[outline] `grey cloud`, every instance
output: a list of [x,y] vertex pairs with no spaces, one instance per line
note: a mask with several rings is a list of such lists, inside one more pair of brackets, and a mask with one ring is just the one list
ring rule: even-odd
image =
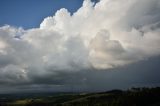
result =
[[[158,56],[159,57],[154,57],[147,60],[141,61],[137,63],[133,64],[131,64],[125,67],[121,67],[113,69],[101,70],[98,71],[93,69],[94,70],[88,70],[76,72],[57,72],[57,76],[56,74],[52,75],[50,74],[46,77],[43,76],[38,78],[35,77],[31,78],[34,82],[27,84],[11,85],[7,85],[5,89],[0,89],[6,92],[8,92],[14,90],[14,92],[27,92],[46,91],[104,91],[112,89],[125,89],[130,87],[143,86],[148,86],[150,87],[159,86],[160,84],[159,74],[160,75],[159,69],[160,69],[159,65],[160,61],[160,57]],[[1,85],[2,87],[0,88],[4,88],[4,84],[3,86]],[[10,86],[12,86],[11,90]]]
[[[34,28],[26,30],[19,28],[12,27],[8,25],[0,27],[0,83],[2,87],[14,85],[17,89],[22,86],[43,86],[47,85],[52,87],[59,86],[64,86],[56,88],[64,88],[73,85],[78,89],[78,87],[84,90],[90,90],[92,86],[96,90],[101,88],[102,89],[117,87],[122,87],[131,85],[141,80],[144,84],[148,80],[159,83],[158,80],[148,76],[151,71],[145,69],[140,70],[139,62],[160,55],[160,35],[159,37],[160,29],[160,16],[159,12],[160,2],[159,0],[133,0],[135,1],[127,0],[101,0],[95,4],[89,0],[85,0],[82,7],[72,15],[64,8],[57,11],[55,15],[45,18],[43,22],[40,24],[40,28]],[[134,65],[139,67],[133,71],[132,69]],[[124,72],[121,67],[130,67],[128,69],[124,68]],[[132,73],[134,77],[128,78],[131,74]],[[148,74],[144,75],[141,73],[145,73],[145,70]],[[124,80],[125,84],[120,85]],[[132,62],[133,66],[128,66]],[[108,86],[103,86],[106,82]],[[153,73],[153,77],[158,77],[154,74]],[[147,64],[151,62],[147,62],[142,65]],[[153,65],[152,67],[158,67]],[[112,71],[114,70],[120,70],[118,71]],[[160,73],[155,71],[154,73]],[[111,79],[114,82],[110,82]],[[100,81],[103,84],[99,84]],[[139,77],[141,76],[145,79]]]
[[135,5],[133,5],[127,10],[126,14],[120,21],[121,24],[126,24],[124,25],[129,27],[130,28],[134,28],[132,27],[138,28],[143,27],[143,26],[159,22],[160,20],[160,16],[158,12],[160,11],[160,5],[159,0],[151,0],[153,1],[147,0],[140,0],[142,1],[138,1],[133,4]]

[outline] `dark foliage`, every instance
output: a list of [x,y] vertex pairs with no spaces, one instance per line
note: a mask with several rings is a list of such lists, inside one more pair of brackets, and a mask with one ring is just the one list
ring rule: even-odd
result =
[[[53,96],[47,95],[35,96],[31,98],[31,95],[27,97],[22,97],[14,98],[13,94],[12,96],[1,95],[0,100],[0,106],[160,106],[160,87],[156,87],[158,88],[133,88],[129,90],[125,91],[118,90],[114,90],[106,92],[96,93],[81,93],[77,94],[71,93],[62,93],[57,95],[53,94]],[[15,101],[19,101],[20,100],[26,100],[26,102],[19,104]]]

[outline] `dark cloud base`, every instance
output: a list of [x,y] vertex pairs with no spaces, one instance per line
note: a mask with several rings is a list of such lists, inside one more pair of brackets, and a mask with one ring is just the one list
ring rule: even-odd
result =
[[58,79],[51,75],[47,77],[43,78],[37,78],[35,77],[31,83],[26,84],[26,83],[18,85],[7,85],[1,84],[1,88],[0,93],[27,92],[85,92],[104,91],[114,89],[127,89],[133,87],[151,87],[160,86],[160,60],[160,56],[156,56],[158,57],[153,57],[149,59],[132,64],[125,66],[127,67],[122,67],[114,69],[104,70],[85,70],[73,73],[61,72],[63,73],[57,73],[60,74],[56,76]]

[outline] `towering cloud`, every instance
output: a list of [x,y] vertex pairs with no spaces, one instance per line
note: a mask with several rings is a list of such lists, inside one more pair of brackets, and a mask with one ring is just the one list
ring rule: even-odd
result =
[[[82,7],[77,10],[73,15],[66,9],[63,8],[57,11],[55,15],[45,18],[41,24],[39,28],[36,28],[25,30],[22,28],[17,28],[7,25],[0,28],[0,84],[4,85],[17,84],[44,84],[49,83],[53,85],[61,85],[71,83],[70,78],[74,78],[76,74],[73,73],[83,73],[87,70],[104,70],[116,68],[122,66],[152,57],[160,55],[160,1],[158,0],[101,0],[96,4],[88,0],[84,0]],[[77,81],[79,81],[78,78],[85,80],[83,76],[77,77]]]

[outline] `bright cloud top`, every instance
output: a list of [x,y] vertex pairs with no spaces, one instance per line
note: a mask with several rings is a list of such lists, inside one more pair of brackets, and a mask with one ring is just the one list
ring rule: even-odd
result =
[[52,84],[57,84],[63,78],[55,76],[60,76],[61,73],[69,73],[91,69],[101,70],[102,69],[108,69],[126,65],[127,64],[132,63],[149,58],[150,57],[160,55],[160,1],[158,0],[102,0],[95,4],[89,0],[85,0],[82,7],[76,12],[72,16],[67,10],[63,8],[57,11],[55,15],[45,18],[43,22],[41,23],[39,28],[35,28],[27,30],[23,30],[22,28],[18,28],[12,27],[8,25],[0,27],[0,83],[11,84],[24,83],[28,83],[35,82],[36,84],[37,79],[41,79],[52,78]]

